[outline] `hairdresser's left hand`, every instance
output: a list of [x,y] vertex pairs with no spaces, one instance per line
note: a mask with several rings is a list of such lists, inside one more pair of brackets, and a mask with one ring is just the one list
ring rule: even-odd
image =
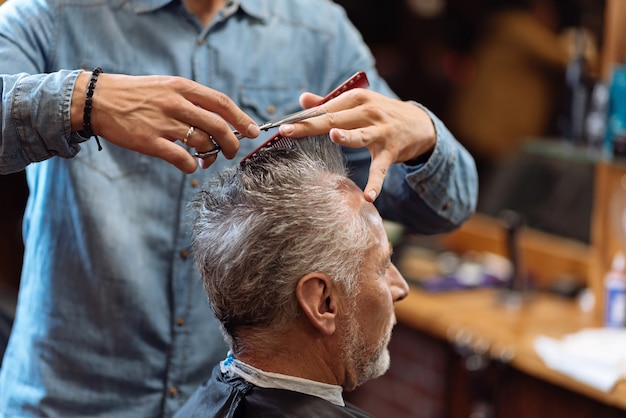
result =
[[[331,139],[338,144],[353,148],[367,147],[372,157],[368,182],[364,191],[366,199],[373,202],[381,191],[384,179],[391,164],[413,160],[432,151],[436,142],[436,134],[433,123],[427,113],[416,105],[387,97],[373,91],[364,89],[354,89],[343,93],[325,104],[328,110],[327,114],[293,124],[286,124],[279,127],[282,136],[297,137],[319,135],[330,132]],[[305,108],[312,107],[321,101],[322,97],[309,93],[304,93],[300,98],[300,104]]]

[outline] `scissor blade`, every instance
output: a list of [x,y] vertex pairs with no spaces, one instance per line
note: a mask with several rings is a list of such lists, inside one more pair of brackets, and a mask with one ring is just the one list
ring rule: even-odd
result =
[[[293,123],[308,119],[313,117],[322,115],[328,112],[325,108],[319,106],[311,108],[292,113],[288,115],[268,121],[259,126],[259,130],[265,131],[279,126],[286,123]],[[244,135],[237,131],[233,131],[233,132],[239,140],[245,137]]]
[[259,126],[260,130],[268,130],[272,128],[277,127],[283,124],[289,123],[293,123],[297,122],[314,117],[322,115],[328,112],[327,109],[320,106],[302,110],[282,117],[271,120]]

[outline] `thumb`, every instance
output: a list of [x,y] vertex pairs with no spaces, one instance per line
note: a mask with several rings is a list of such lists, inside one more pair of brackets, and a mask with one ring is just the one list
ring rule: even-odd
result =
[[319,96],[312,93],[306,92],[301,94],[299,98],[299,102],[302,108],[310,108],[318,105],[322,102],[323,98],[322,96]]

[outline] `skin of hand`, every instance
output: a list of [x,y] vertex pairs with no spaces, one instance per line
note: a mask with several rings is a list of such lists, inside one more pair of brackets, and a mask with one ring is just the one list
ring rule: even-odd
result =
[[[197,161],[186,149],[174,141],[184,139],[191,125],[196,127],[186,144],[200,152],[212,149],[214,145],[210,138],[209,133],[220,146],[225,157],[230,159],[234,158],[239,147],[239,142],[229,125],[249,138],[256,138],[260,132],[254,120],[237,107],[233,101],[222,93],[187,79],[173,76],[133,76],[103,73],[99,76],[94,92],[91,116],[91,123],[94,133],[119,146],[167,161],[185,173],[193,173],[199,165],[205,169],[214,162],[218,155]],[[85,72],[78,75],[71,102],[71,123],[73,132],[82,130],[84,100],[91,73]]]
[[[436,143],[436,132],[432,121],[426,112],[416,105],[396,99],[389,98],[371,90],[361,89],[353,89],[325,103],[328,113],[323,115],[293,124],[284,124],[278,129],[281,135],[295,138],[310,135],[318,135],[330,132],[330,136],[333,141],[344,146],[355,148],[367,147],[372,157],[368,181],[364,191],[365,198],[372,203],[380,193],[385,177],[391,164],[409,161],[433,150]],[[311,93],[303,93],[300,98],[301,107],[308,108],[320,102],[321,97]]]

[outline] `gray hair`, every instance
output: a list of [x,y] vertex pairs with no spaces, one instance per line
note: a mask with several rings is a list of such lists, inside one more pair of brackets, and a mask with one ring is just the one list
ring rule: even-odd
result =
[[298,280],[307,273],[322,271],[349,294],[356,294],[356,281],[366,253],[371,246],[366,219],[349,206],[346,198],[348,179],[340,147],[332,142],[327,136],[293,140],[298,145],[292,149],[274,148],[245,161],[244,165],[225,170],[190,204],[195,213],[193,252],[212,308],[233,351],[246,350],[246,343],[238,339],[238,331],[245,329],[264,330],[271,329],[278,330],[297,318],[300,312],[295,293]]

